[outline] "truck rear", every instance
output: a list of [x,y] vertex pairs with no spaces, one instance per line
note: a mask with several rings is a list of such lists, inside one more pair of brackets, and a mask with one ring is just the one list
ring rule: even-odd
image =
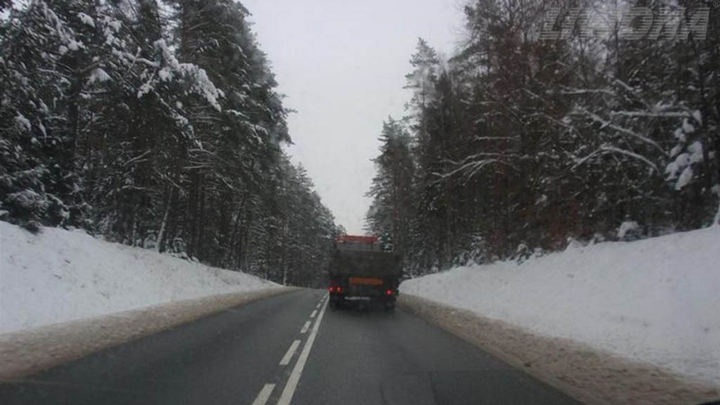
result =
[[398,293],[398,289],[402,273],[401,263],[399,257],[393,253],[382,249],[377,237],[343,235],[337,238],[333,255],[329,270],[330,285],[329,290],[331,307],[349,303],[370,304],[381,304],[388,310],[394,309]]

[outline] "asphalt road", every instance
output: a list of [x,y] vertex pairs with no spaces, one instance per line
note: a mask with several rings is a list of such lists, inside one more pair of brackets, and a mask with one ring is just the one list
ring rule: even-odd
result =
[[148,337],[116,347],[18,381],[0,383],[0,404],[231,404],[235,405],[290,404],[402,404],[413,405],[436,404],[577,404],[572,399],[446,332],[400,309],[393,313],[383,311],[333,310],[325,305],[325,291],[306,290],[251,303]]

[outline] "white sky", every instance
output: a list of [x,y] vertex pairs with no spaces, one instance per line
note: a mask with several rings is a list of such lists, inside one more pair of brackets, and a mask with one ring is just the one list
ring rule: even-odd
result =
[[463,22],[460,0],[241,0],[252,14],[253,27],[262,48],[268,55],[279,84],[279,91],[287,96],[285,106],[298,111],[289,117],[289,128],[294,145],[288,149],[294,160],[306,168],[325,204],[349,233],[362,233],[364,217],[370,202],[365,196],[374,175],[372,159],[377,154],[382,123],[390,115],[397,119],[403,117],[408,95],[402,88],[405,84],[405,75],[411,71],[409,60],[421,36],[440,52],[450,54]]

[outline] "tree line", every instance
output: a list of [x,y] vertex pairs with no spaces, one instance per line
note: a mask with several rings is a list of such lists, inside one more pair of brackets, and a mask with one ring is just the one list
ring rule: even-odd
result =
[[[445,60],[422,38],[410,61],[414,70],[407,75],[407,87],[413,95],[404,118],[383,123],[380,154],[375,160],[377,173],[368,195],[374,199],[366,218],[368,231],[384,235],[404,257],[406,267],[416,274],[444,269],[459,264],[514,258],[565,248],[569,240],[601,241],[647,237],[706,226],[720,221],[720,19],[709,1],[682,0],[670,4],[664,1],[526,0],[473,0],[464,7],[465,26],[458,50]],[[640,21],[612,18],[628,7],[642,7],[657,16],[650,30],[661,30],[666,35],[630,40],[628,34]],[[606,24],[599,34],[587,35],[587,25],[565,23],[578,15],[576,10],[592,10]],[[550,30],[562,36],[550,41],[541,37]],[[709,20],[697,17],[710,6]]]
[[36,230],[39,225],[81,228],[114,241],[155,250],[225,268],[240,269],[278,282],[311,285],[327,262],[336,228],[332,214],[322,203],[304,169],[292,164],[281,148],[291,142],[286,123],[288,112],[275,88],[277,84],[247,20],[249,12],[234,0],[35,0],[13,10],[11,0],[1,0],[0,11],[10,14],[0,25],[0,212],[2,219]]

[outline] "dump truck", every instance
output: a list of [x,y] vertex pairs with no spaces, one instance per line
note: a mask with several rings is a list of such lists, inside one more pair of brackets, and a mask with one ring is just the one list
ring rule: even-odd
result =
[[335,247],[329,269],[329,304],[333,309],[344,305],[355,304],[359,306],[382,305],[385,309],[390,311],[394,310],[398,293],[398,289],[402,275],[402,267],[400,259],[394,252],[385,250],[381,245],[378,237],[370,236],[341,235],[336,238]]

